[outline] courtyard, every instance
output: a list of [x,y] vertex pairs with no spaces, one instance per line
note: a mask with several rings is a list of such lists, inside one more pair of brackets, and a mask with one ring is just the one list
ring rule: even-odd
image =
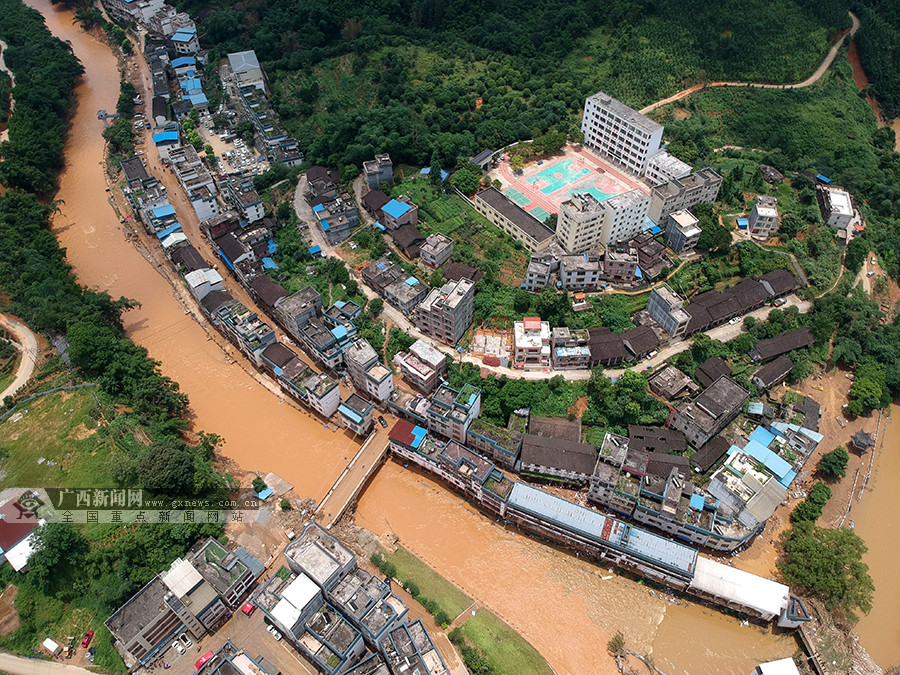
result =
[[601,202],[613,196],[635,189],[649,192],[649,188],[641,182],[582,147],[569,144],[558,154],[549,159],[529,160],[520,172],[514,172],[510,164],[509,155],[504,155],[498,166],[489,173],[489,179],[500,180],[502,192],[520,206],[542,221],[552,214],[558,213],[561,204],[576,193],[589,193]]

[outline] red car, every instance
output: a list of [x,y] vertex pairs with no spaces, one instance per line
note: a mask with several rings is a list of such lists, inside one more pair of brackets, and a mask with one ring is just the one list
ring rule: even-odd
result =
[[213,658],[215,652],[211,651],[202,656],[195,664],[195,669],[198,671],[208,662]]
[[94,635],[94,631],[90,629],[85,635],[81,643],[81,647],[84,648],[88,647]]
[[255,611],[256,607],[253,603],[247,602],[242,606],[241,610],[245,615],[250,616]]

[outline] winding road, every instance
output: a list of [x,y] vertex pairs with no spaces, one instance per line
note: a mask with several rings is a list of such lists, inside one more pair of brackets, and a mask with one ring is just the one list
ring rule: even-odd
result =
[[[808,87],[818,81],[832,64],[848,33],[846,30],[841,37],[831,48],[825,58],[813,74],[801,82],[793,84],[772,84],[745,82],[717,81],[695,85],[676,94],[649,105],[638,112],[646,114],[660,107],[683,99],[698,91],[708,88],[719,87],[745,87],[779,89],[796,89]],[[848,12],[851,18],[852,24],[849,34],[852,38],[860,26],[859,20],[853,12]]]
[[33,373],[39,351],[36,337],[27,326],[7,316],[0,314],[0,327],[8,331],[16,337],[17,341],[16,347],[23,353],[14,380],[0,395],[0,402],[8,396],[12,396],[23,386],[27,383]]

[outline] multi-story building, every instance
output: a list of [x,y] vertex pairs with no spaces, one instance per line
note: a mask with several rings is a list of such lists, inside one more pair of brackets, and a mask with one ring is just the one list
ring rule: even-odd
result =
[[444,234],[436,233],[431,233],[426,239],[420,248],[420,254],[422,262],[433,269],[437,269],[447,261],[453,253],[454,243],[452,239]]
[[550,344],[551,334],[549,322],[543,321],[538,317],[526,317],[521,321],[514,322],[513,338],[514,342],[514,366],[519,369],[536,369],[549,367],[551,360],[551,348]]
[[302,572],[292,573],[287,567],[281,566],[253,598],[253,602],[262,610],[269,622],[278,628],[285,640],[319,670],[327,675],[339,675],[350,669],[366,653],[366,646],[361,633],[332,605],[326,600],[322,589],[308,576]]
[[657,240],[656,236],[649,231],[643,231],[631,240],[630,245],[637,251],[640,269],[650,278],[658,276],[669,261],[666,255],[666,247]]
[[329,244],[335,245],[347,239],[350,235],[351,229],[359,224],[358,208],[348,198],[342,197],[324,200],[314,205],[312,209],[319,226]]
[[427,296],[429,289],[425,284],[421,283],[414,277],[410,276],[403,272],[401,277],[384,288],[383,295],[385,300],[397,308],[405,315],[410,315],[415,307]]
[[344,360],[354,386],[357,391],[365,394],[369,398],[379,403],[389,400],[394,390],[393,373],[380,362],[377,353],[365,339],[359,339],[344,350]]
[[180,28],[170,38],[173,47],[176,53],[181,54],[195,54],[200,51],[200,45],[196,29],[192,28]]
[[600,260],[584,254],[585,255],[576,255],[562,256],[560,264],[560,281],[563,288],[572,291],[581,291],[595,289],[600,281],[602,270]]
[[300,332],[310,319],[322,314],[322,305],[320,293],[311,286],[307,286],[299,291],[275,301],[274,309],[286,330],[296,339],[300,339]]
[[636,175],[643,176],[646,171],[649,159],[658,153],[663,134],[663,126],[603,92],[599,92],[586,99],[581,130],[584,135],[586,145]]
[[667,244],[675,253],[690,252],[695,248],[699,239],[701,232],[698,219],[688,210],[680,210],[669,214],[664,237]]
[[655,186],[651,191],[651,201],[649,216],[651,220],[661,226],[667,222],[668,215],[672,212],[691,208],[700,203],[715,203],[723,178],[711,168],[704,168],[693,173],[685,178],[673,180],[661,185]]
[[667,151],[661,150],[648,161],[647,168],[645,175],[645,180],[652,186],[663,184],[675,180],[686,178],[692,173],[692,167],[688,164],[671,155]]
[[337,410],[341,402],[339,384],[326,374],[322,373],[307,372],[304,377],[296,384],[310,407],[328,420]]
[[531,292],[539,292],[549,284],[551,279],[554,269],[558,269],[559,265],[558,259],[545,256],[538,256],[532,255],[526,271],[526,276],[521,288]]
[[416,225],[418,221],[418,208],[406,194],[391,200],[381,207],[381,212],[383,216],[383,225],[389,230],[395,230],[406,224]]
[[619,242],[628,241],[643,230],[650,205],[650,198],[644,191],[636,189],[613,196],[601,202],[589,193],[572,195],[571,199],[563,203],[560,208],[557,230],[557,238],[564,249],[570,253],[578,253],[605,248]]
[[720,432],[738,415],[749,396],[749,392],[727,377],[721,377],[695,399],[679,406],[671,422],[671,427],[682,432],[692,447],[699,449]]
[[252,223],[262,219],[265,214],[265,208],[261,198],[253,187],[252,179],[248,177],[239,177],[231,176],[225,182],[225,190],[232,202],[236,206],[247,221]]
[[521,243],[532,253],[542,251],[548,247],[554,240],[554,232],[547,227],[527,211],[523,209],[501,192],[491,186],[477,193],[474,198],[473,203],[477,211],[483,215],[493,224]]
[[552,365],[555,370],[578,369],[589,368],[591,356],[589,345],[589,335],[587,330],[571,330],[566,327],[554,327],[552,331],[552,349],[551,353]]
[[683,309],[684,301],[666,284],[653,288],[648,299],[647,310],[655,321],[674,339],[682,337],[685,333],[690,320],[689,314]]
[[766,195],[758,195],[750,214],[749,219],[749,232],[752,236],[763,237],[767,238],[777,231],[779,227],[777,205],[777,198]]
[[455,345],[465,333],[472,321],[474,308],[475,283],[468,279],[462,279],[456,282],[447,282],[443,287],[432,289],[421,303],[417,305],[413,311],[411,318],[416,327],[425,333],[435,337],[448,344]]
[[229,53],[228,58],[229,64],[234,74],[235,80],[238,88],[248,87],[249,86],[257,89],[261,92],[266,93],[267,89],[264,72],[254,51],[249,49],[248,51]]
[[628,247],[621,250],[610,249],[605,253],[603,264],[603,269],[604,277],[609,280],[620,283],[631,283],[637,278],[638,264],[639,264],[637,252],[632,248]]
[[817,196],[822,216],[827,224],[837,229],[846,230],[849,226],[854,216],[852,201],[849,193],[841,189],[819,185],[817,189]]
[[464,385],[458,392],[443,382],[431,398],[427,413],[428,429],[460,443],[465,443],[470,425],[479,416],[481,404],[481,390],[469,384]]
[[404,602],[390,590],[390,585],[381,578],[373,576],[361,568],[357,568],[338,582],[328,595],[331,602],[362,634],[365,641],[370,648],[377,650],[379,640],[396,626],[403,623],[408,613],[408,608]]
[[381,640],[381,649],[393,673],[408,673],[426,675],[451,675],[420,618],[412,622],[399,625],[388,632]]
[[324,366],[330,369],[338,368],[343,362],[343,350],[356,338],[356,330],[351,323],[349,329],[345,324],[331,327],[325,323],[323,319],[311,318],[300,330],[300,341],[306,351]]
[[258,356],[261,351],[276,340],[275,331],[258,317],[257,313],[253,312],[241,303],[235,303],[219,310],[214,321],[223,326],[226,334],[236,345],[256,362],[260,363]]
[[440,379],[446,372],[446,356],[428,342],[420,339],[411,345],[408,353],[399,352],[394,358],[394,362],[399,368],[404,378],[417,389],[422,392],[428,394],[435,390]]
[[338,411],[345,427],[352,430],[359,435],[367,435],[372,428],[374,419],[374,407],[372,403],[355,393],[353,393],[344,401],[339,406]]
[[227,617],[228,610],[236,610],[264,570],[264,566],[243,547],[231,552],[213,539],[205,539],[197,542],[185,558],[176,559],[168,569],[156,576],[104,622],[112,637],[116,648],[130,669],[156,658],[165,651],[180,633],[188,632],[196,639],[217,628]]
[[393,182],[392,162],[389,154],[376,154],[374,160],[371,160],[363,162],[363,173],[369,190],[381,189],[382,184],[389,188]]

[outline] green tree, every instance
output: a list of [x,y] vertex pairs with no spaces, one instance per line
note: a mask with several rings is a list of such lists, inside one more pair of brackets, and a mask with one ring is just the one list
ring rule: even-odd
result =
[[443,272],[439,269],[435,269],[429,274],[428,281],[428,285],[431,287],[438,287],[443,285]]
[[174,496],[188,496],[194,494],[194,475],[195,471],[194,460],[181,441],[176,438],[166,437],[148,447],[138,460],[137,471],[137,478],[141,486],[148,490]]
[[367,305],[367,313],[373,318],[378,317],[381,313],[383,309],[384,305],[383,299],[377,297],[370,300]]
[[482,169],[478,166],[468,162],[460,165],[450,178],[451,183],[462,192],[467,193],[475,191],[480,185],[482,177]]
[[815,483],[806,499],[797,506],[792,513],[792,519],[796,522],[802,522],[804,521],[813,522],[820,517],[828,500],[831,496],[831,490],[824,482]]
[[89,548],[87,540],[73,525],[66,523],[49,523],[36,529],[32,541],[34,552],[28,560],[28,579],[45,594],[63,593],[67,595],[72,592],[71,583],[80,571]]
[[259,493],[263,492],[267,487],[266,483],[261,477],[257,476],[252,483],[252,487],[255,493]]
[[254,124],[248,120],[240,120],[235,127],[234,132],[237,136],[241,137],[248,146],[252,145],[254,141]]
[[204,150],[206,157],[211,161],[215,159],[215,150],[211,144],[204,144]]
[[856,608],[867,614],[871,609],[874,585],[862,558],[867,549],[863,541],[851,530],[845,528],[837,529],[816,527],[812,522],[797,522],[784,537],[785,558],[778,566],[786,581],[793,587],[821,598],[829,609],[842,608],[854,620]]
[[818,472],[824,476],[831,478],[843,478],[846,474],[846,469],[849,459],[849,455],[847,451],[842,445],[823,455],[816,466]]

